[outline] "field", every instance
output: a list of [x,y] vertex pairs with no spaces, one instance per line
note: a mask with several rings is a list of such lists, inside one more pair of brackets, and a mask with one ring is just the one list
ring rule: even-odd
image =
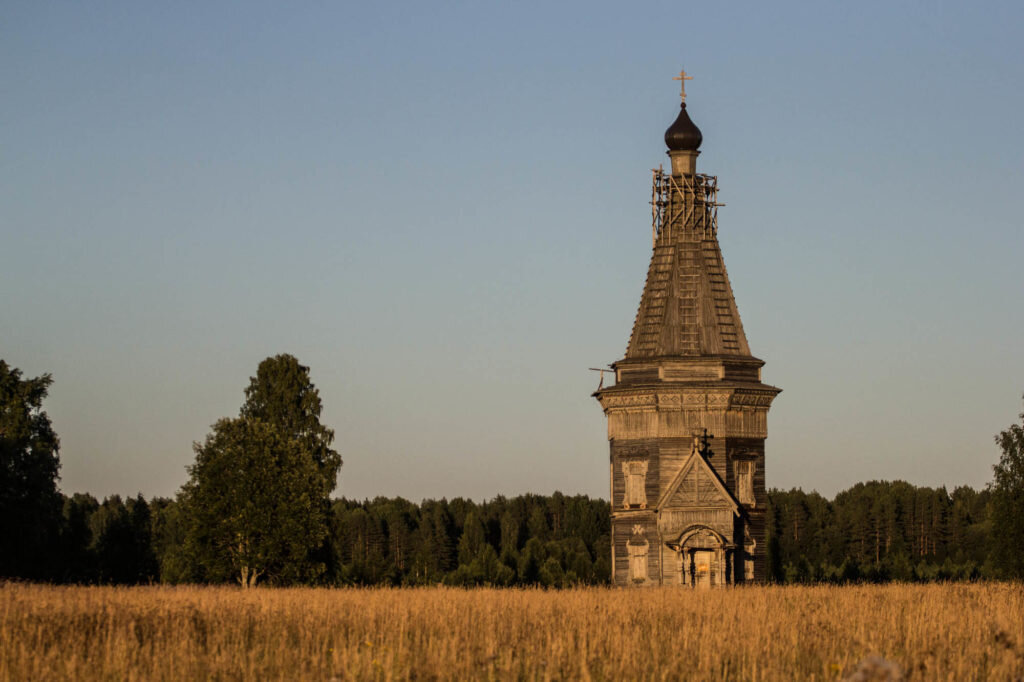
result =
[[754,587],[695,592],[669,588],[631,591],[596,588],[556,591],[521,589],[239,589],[224,587],[56,587],[16,584],[0,585],[0,680],[63,679],[157,680],[164,679],[579,679],[608,680],[645,679],[829,680],[849,676],[865,658],[875,654],[899,666],[906,680],[1024,679],[1024,585],[1004,583],[835,587]]

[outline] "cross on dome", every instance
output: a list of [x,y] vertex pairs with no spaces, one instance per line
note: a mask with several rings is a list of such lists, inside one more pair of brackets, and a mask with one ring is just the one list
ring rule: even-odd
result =
[[686,98],[685,87],[685,82],[694,78],[686,73],[685,70],[681,70],[678,76],[673,77],[673,80],[681,81],[681,90],[680,94],[682,102],[685,102]]

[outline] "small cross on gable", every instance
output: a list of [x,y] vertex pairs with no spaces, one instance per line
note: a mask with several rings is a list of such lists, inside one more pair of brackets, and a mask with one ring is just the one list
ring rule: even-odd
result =
[[705,428],[702,435],[698,437],[700,447],[698,450],[699,454],[707,461],[714,454],[710,447],[710,439],[714,437],[713,433],[709,435],[706,428]]

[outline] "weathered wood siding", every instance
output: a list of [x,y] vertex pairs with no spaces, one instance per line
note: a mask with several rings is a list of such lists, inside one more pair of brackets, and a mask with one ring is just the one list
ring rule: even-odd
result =
[[727,435],[750,438],[765,438],[767,434],[766,409],[709,409],[695,404],[694,409],[668,409],[655,407],[654,396],[650,396],[650,406],[608,409],[608,437],[617,440],[628,440],[663,437],[667,438],[678,437],[687,438],[707,428],[708,432],[720,437]]
[[613,573],[615,585],[629,585],[629,555],[627,544],[633,535],[633,529],[636,524],[642,526],[648,545],[648,575],[647,586],[660,584],[661,570],[661,546],[654,511],[632,511],[615,513],[612,520],[612,541],[614,561]]

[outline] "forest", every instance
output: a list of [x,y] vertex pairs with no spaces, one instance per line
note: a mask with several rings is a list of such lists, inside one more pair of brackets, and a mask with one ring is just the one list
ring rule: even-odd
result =
[[[331,503],[329,534],[320,551],[325,569],[314,582],[331,585],[539,585],[555,587],[606,583],[609,575],[609,510],[607,500],[556,493],[550,496],[526,495],[478,503],[461,498],[414,503],[398,497],[359,501],[338,498]],[[770,490],[768,547],[772,581],[780,583],[966,580],[997,575],[990,555],[989,493],[961,486],[950,494],[943,488],[925,488],[897,481],[860,483],[829,500],[817,493]],[[56,582],[119,584],[204,582],[203,570],[188,556],[180,507],[173,499],[111,496],[101,502],[86,493],[64,498],[56,539],[46,557],[27,577]]]

